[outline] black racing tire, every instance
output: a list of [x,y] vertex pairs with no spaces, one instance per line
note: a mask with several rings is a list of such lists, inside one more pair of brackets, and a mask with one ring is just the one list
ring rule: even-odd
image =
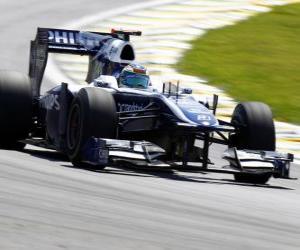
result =
[[24,139],[29,136],[28,135],[32,126],[32,110],[33,100],[30,80],[28,76],[14,71],[8,71],[0,70],[0,120],[1,118],[0,127],[0,147],[6,149],[20,150],[24,148],[25,144],[18,141]]
[[238,104],[235,109],[232,116],[231,122],[238,130],[238,132],[230,137],[230,146],[239,149],[258,150],[275,151],[276,147],[275,126],[274,128],[273,116],[271,110],[268,105],[258,102],[244,102]]
[[253,173],[237,173],[233,175],[235,176],[234,177],[235,181],[244,183],[259,184],[266,184],[269,180],[272,175],[272,173],[259,173],[261,174]]
[[[270,108],[266,104],[258,102],[244,102],[238,104],[235,109],[233,113],[231,123],[237,128],[238,132],[230,137],[230,147],[236,147],[237,149],[260,150],[271,151],[275,151],[276,147],[276,142],[275,129],[273,120],[273,116]],[[268,173],[264,174],[258,173],[238,173],[234,175],[235,181],[248,183],[259,184],[264,184],[268,181],[272,174]]]
[[[94,166],[82,162],[81,155],[81,150],[82,148],[90,137],[108,138],[112,139],[116,138],[118,122],[118,120],[115,101],[111,93],[99,88],[92,88],[88,87],[80,90],[72,103],[69,112],[67,125],[66,142],[68,156],[75,167],[86,168],[90,168]],[[99,166],[97,166],[98,170]]]

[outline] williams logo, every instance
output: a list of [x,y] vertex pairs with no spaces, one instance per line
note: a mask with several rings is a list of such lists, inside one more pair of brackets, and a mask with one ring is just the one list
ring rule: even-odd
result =
[[145,107],[141,104],[134,103],[130,104],[118,103],[118,108],[120,112],[132,111],[136,111],[141,110]]
[[51,94],[46,96],[41,99],[41,103],[42,107],[48,110],[54,110],[52,109],[59,110],[60,110],[60,104],[58,98],[59,100],[59,96],[57,95]]

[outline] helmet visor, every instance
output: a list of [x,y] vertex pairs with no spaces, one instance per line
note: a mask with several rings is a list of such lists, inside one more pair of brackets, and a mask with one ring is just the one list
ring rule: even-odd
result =
[[126,74],[122,77],[121,82],[121,84],[125,85],[132,88],[147,88],[149,84],[149,77],[148,75],[138,74],[130,72],[126,72]]

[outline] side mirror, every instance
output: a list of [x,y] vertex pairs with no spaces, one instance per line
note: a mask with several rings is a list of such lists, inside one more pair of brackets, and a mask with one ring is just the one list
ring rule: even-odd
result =
[[110,88],[118,89],[118,84],[116,78],[113,76],[105,75],[101,75],[93,81],[93,85],[97,87]]

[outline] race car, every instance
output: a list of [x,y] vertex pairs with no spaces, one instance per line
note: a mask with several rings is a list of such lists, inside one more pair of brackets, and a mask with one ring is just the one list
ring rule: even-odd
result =
[[[290,164],[293,160],[293,154],[276,152],[275,129],[271,110],[266,104],[255,102],[245,102],[237,104],[230,123],[217,119],[215,115],[218,99],[215,94],[213,105],[196,100],[193,96],[191,89],[180,88],[179,84],[163,84],[160,90],[153,87],[150,82],[142,88],[135,86],[120,85],[121,74],[127,68],[135,64],[135,51],[129,37],[142,35],[139,31],[114,30],[110,33],[84,32],[73,30],[38,28],[35,40],[31,41],[29,76],[9,71],[0,71],[0,144],[2,148],[22,150],[26,144],[52,149],[67,155],[74,166],[103,168],[107,166],[118,166],[122,165],[152,168],[168,168],[180,170],[191,169],[195,171],[209,171],[233,174],[236,181],[265,184],[271,176],[278,178],[289,178]],[[62,53],[89,56],[89,66],[85,85],[61,83],[41,95],[41,85],[49,53]],[[223,158],[228,161],[228,165],[223,167],[214,167],[209,157],[209,150],[213,143],[227,145]]]

